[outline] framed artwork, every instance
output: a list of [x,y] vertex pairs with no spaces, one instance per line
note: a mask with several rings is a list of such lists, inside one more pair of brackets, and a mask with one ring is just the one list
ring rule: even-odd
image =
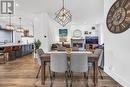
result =
[[89,32],[89,34],[92,34],[92,32]]
[[59,37],[67,37],[68,33],[68,30],[66,29],[59,29]]
[[67,40],[68,30],[66,29],[59,29],[59,41],[62,42],[66,42]]
[[84,31],[85,36],[87,33],[88,35],[88,31]]

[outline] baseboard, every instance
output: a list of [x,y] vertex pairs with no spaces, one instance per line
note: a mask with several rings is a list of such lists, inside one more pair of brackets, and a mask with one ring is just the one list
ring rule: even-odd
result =
[[130,83],[123,78],[117,74],[110,70],[108,69],[110,68],[105,67],[104,69],[105,73],[106,73],[110,76],[116,81],[124,87],[130,87]]

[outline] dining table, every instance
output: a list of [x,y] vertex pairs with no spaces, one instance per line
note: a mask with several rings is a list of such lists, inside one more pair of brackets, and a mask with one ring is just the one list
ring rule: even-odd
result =
[[45,53],[44,53],[41,58],[41,84],[44,85],[45,85],[46,76],[45,73],[45,65],[44,61],[45,63],[47,59],[47,62],[50,58],[51,53],[66,53],[68,58],[70,58],[71,53],[86,53],[88,57],[88,60],[94,64],[92,64],[93,66],[93,79],[94,87],[98,87],[98,59],[99,59],[97,55],[93,54],[93,52],[89,51],[73,51],[69,52],[63,51],[50,51]]

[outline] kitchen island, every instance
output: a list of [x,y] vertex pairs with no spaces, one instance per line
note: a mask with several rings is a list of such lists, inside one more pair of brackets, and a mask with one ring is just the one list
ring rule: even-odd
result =
[[33,49],[33,44],[32,43],[28,44],[23,44],[19,43],[15,44],[17,43],[7,43],[9,44],[4,44],[0,45],[0,53],[5,53],[6,54],[7,52],[8,56],[8,61],[14,60],[23,56],[31,54],[33,51],[32,47]]

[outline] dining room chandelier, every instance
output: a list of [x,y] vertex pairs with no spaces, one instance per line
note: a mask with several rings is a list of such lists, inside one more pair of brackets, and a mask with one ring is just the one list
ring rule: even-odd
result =
[[56,23],[57,22],[64,27],[65,26],[70,22],[72,21],[72,16],[70,12],[70,10],[66,9],[64,5],[64,0],[63,1],[63,3],[61,4],[63,4],[61,9],[56,12],[55,15],[56,15],[55,18]]

